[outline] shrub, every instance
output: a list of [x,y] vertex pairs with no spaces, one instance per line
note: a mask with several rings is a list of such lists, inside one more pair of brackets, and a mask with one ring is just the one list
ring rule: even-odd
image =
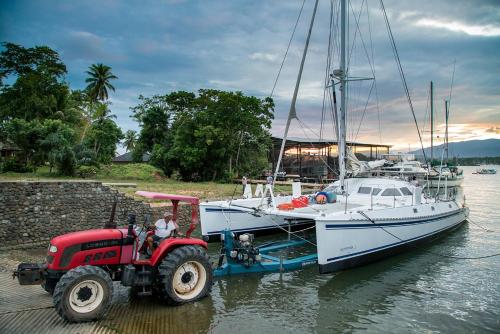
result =
[[86,166],[82,165],[84,166],[79,166],[76,170],[76,175],[77,175],[82,178],[84,178],[95,177],[97,174],[97,168],[93,166]]

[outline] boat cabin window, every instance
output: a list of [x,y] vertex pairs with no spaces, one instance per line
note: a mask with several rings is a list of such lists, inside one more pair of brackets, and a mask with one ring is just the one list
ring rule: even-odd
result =
[[381,189],[379,188],[373,188],[372,195],[378,195],[380,193]]
[[400,188],[400,189],[403,195],[407,196],[412,195],[412,193],[407,187],[404,187]]
[[382,192],[381,196],[401,196],[401,194],[398,189],[394,188],[387,188]]
[[404,168],[404,171],[412,171],[412,168]]
[[370,194],[372,189],[371,187],[361,187],[358,189],[358,193],[361,194]]

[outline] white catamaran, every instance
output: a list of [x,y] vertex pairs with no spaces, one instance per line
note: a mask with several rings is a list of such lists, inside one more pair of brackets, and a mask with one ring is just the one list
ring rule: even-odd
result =
[[[290,225],[308,223],[314,224],[316,232],[316,242],[320,272],[325,273],[355,266],[379,259],[435,237],[458,226],[466,220],[468,215],[468,208],[457,200],[448,196],[430,198],[424,195],[421,187],[416,184],[398,179],[378,177],[360,178],[347,178],[346,162],[348,153],[346,145],[346,128],[347,90],[349,82],[357,79],[350,76],[347,66],[347,7],[346,0],[340,0],[340,68],[334,70],[330,77],[333,94],[337,85],[341,93],[340,108],[334,107],[336,118],[336,130],[339,146],[339,180],[324,190],[328,201],[308,202],[294,207],[289,205],[301,195],[296,188],[293,196],[274,196],[270,184],[266,187],[264,195],[260,198],[242,199],[227,201],[205,202],[200,205],[202,235],[215,235],[228,228],[236,232],[248,231],[279,227],[284,228]],[[296,118],[295,103],[318,3],[316,0],[303,53],[302,60],[295,88],[275,175],[279,169],[291,120]],[[392,43],[394,43],[382,0],[381,6]],[[406,82],[402,76],[403,86],[407,91]],[[403,72],[398,60],[399,71]],[[407,96],[411,107],[411,102],[408,92]]]

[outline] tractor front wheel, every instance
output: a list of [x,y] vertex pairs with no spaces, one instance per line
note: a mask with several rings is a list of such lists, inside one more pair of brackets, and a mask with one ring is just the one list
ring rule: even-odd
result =
[[55,308],[60,316],[64,319],[70,322],[83,322],[97,320],[103,318],[107,312],[111,303],[113,291],[113,284],[107,272],[99,267],[89,266],[80,266],[69,271],[63,275],[55,287],[53,297]]
[[210,292],[213,282],[213,276],[208,256],[202,247],[190,245],[180,247],[175,249],[167,255],[158,268],[159,276],[159,282],[158,287],[160,298],[169,304],[173,305],[177,305],[198,300],[204,297]]

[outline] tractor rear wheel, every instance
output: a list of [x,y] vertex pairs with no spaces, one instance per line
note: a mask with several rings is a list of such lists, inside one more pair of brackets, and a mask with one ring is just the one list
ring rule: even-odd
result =
[[213,277],[208,255],[202,247],[191,245],[178,247],[170,252],[161,263],[158,268],[159,275],[158,290],[161,299],[171,305],[177,305],[198,300],[204,297],[210,292],[213,282]]
[[99,267],[91,266],[80,266],[69,271],[63,275],[55,287],[53,298],[55,309],[62,318],[70,322],[83,322],[97,320],[103,318],[107,312],[111,303],[113,291],[113,284],[107,272]]

